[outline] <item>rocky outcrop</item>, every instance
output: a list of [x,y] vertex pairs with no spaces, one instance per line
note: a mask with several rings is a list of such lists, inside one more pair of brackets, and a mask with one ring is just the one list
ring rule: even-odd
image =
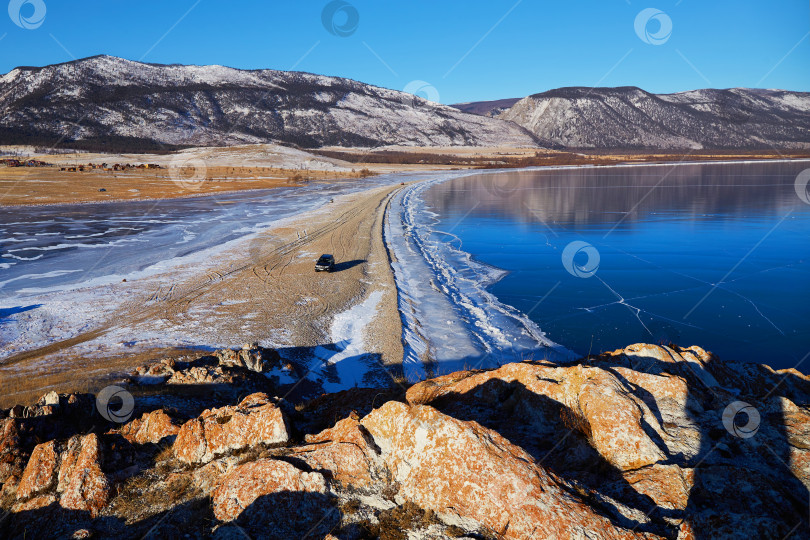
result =
[[278,352],[272,349],[264,348],[255,343],[244,344],[243,349],[220,349],[211,356],[206,356],[190,361],[181,361],[170,358],[163,359],[158,362],[136,368],[132,375],[132,380],[138,384],[145,385],[159,384],[180,385],[215,384],[226,385],[246,385],[257,380],[250,375],[261,374],[271,380],[296,381],[298,377],[294,366],[290,363],[282,360]]
[[[86,434],[90,425],[68,418],[70,396],[51,395],[0,420],[0,473],[5,474],[0,506],[11,513],[3,525],[10,537],[29,535],[67,537],[82,529],[104,537],[189,536],[293,538],[448,538],[660,538],[673,539],[810,537],[810,379],[797,371],[722,362],[700,348],[640,344],[563,365],[546,362],[512,363],[496,369],[458,372],[418,383],[406,390],[354,389],[292,406],[263,392],[204,409],[198,404],[230,399],[231,393],[184,394],[174,402],[198,403],[180,410],[143,409],[126,425],[83,435],[61,436],[67,428]],[[267,384],[265,377],[243,366],[220,366],[217,357],[206,357],[197,364],[174,362],[173,374],[202,366],[249,373]],[[157,403],[149,393],[137,397],[140,406]],[[27,414],[39,407],[55,407],[50,415]]]
[[153,364],[138,367],[133,374],[136,381],[145,384],[158,384],[166,382],[174,375],[176,364],[172,359],[165,359],[161,361]]
[[293,449],[293,455],[302,460],[312,469],[322,471],[333,480],[348,486],[363,488],[370,488],[375,481],[383,477],[382,464],[379,458],[379,450],[365,427],[353,418],[346,418],[338,422],[335,426],[316,435],[306,436],[307,445]]
[[281,361],[279,354],[275,351],[271,349],[265,349],[260,347],[255,344],[245,344],[241,350],[223,349],[216,352],[215,355],[219,361],[219,366],[235,367],[239,367],[260,373],[274,368],[279,366]]
[[289,439],[286,420],[280,408],[266,394],[256,393],[247,397],[237,405],[204,411],[198,418],[189,421],[183,425],[178,434],[174,446],[175,454],[180,461],[187,463],[204,463],[228,452],[262,444],[266,445],[287,443]]
[[51,441],[36,446],[26,466],[16,492],[17,503],[14,508],[15,512],[27,511],[48,506],[58,501],[61,507],[68,510],[86,511],[94,518],[107,503],[111,492],[111,485],[106,475],[102,470],[102,450],[98,437],[94,434],[71,437],[64,445]]
[[568,538],[590,536],[602,538],[631,538],[643,536],[616,527],[571,493],[572,488],[534,463],[530,455],[495,432],[472,422],[464,422],[445,415],[428,406],[419,405],[412,407],[399,403],[390,402],[363,419],[362,423],[373,436],[393,477],[400,487],[398,494],[424,508],[431,509],[450,522],[467,526],[478,524],[504,538],[524,539],[533,538]]
[[25,468],[36,446],[42,442],[53,441],[87,429],[98,417],[95,410],[93,397],[85,394],[60,394],[49,392],[34,404],[27,406],[18,405],[6,410],[0,410],[0,487],[0,497],[7,496],[13,498]]
[[[510,364],[491,371],[457,373],[416,384],[406,394],[411,405],[429,404],[450,415],[473,420],[493,428],[528,451],[535,459],[565,478],[575,481],[589,496],[592,504],[620,523],[641,522],[642,527],[667,536],[689,531],[697,538],[712,536],[714,530],[739,531],[742,536],[786,535],[792,527],[808,527],[801,509],[809,504],[806,458],[810,380],[796,371],[786,370],[771,379],[772,385],[755,384],[766,379],[770,368],[724,364],[699,347],[681,348],[639,344],[564,366],[547,363]],[[735,430],[735,424],[723,425],[730,407],[743,402],[755,416],[749,432]],[[752,419],[744,414],[736,422],[751,423]]]

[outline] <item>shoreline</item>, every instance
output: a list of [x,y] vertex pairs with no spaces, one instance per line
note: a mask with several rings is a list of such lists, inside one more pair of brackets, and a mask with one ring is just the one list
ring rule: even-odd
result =
[[[441,168],[437,167],[415,170],[402,167],[396,170],[387,170],[373,171],[370,177],[355,177],[349,176],[334,178],[317,178],[307,183],[333,184],[348,181],[355,181],[378,176],[409,174],[421,174],[459,172],[468,172],[472,174],[494,174],[514,172],[542,170],[563,170],[572,169],[653,166],[702,165],[765,163],[784,163],[810,161],[810,157],[780,158],[733,159],[678,161],[667,161],[655,160],[647,162],[632,161],[628,162],[564,165],[545,165],[526,167],[487,168],[467,167]],[[78,200],[66,202],[26,203],[12,204],[0,203],[0,209],[45,208],[67,206],[76,206],[148,202],[156,202],[210,197],[284,189],[296,189],[308,184],[302,183],[267,187],[233,189],[222,191],[184,194],[168,197],[118,198],[99,201]]]
[[[437,283],[439,287],[446,292],[449,290],[448,295],[466,295],[466,290],[475,294],[477,287],[472,286],[469,281],[473,281],[480,284],[484,295],[488,293],[487,289],[493,282],[488,282],[489,274],[485,269],[483,273],[484,278],[472,280],[465,280],[465,274],[483,274],[477,271],[477,267],[482,266],[489,267],[490,265],[477,260],[476,254],[471,252],[470,248],[459,248],[455,247],[456,240],[460,245],[463,241],[463,239],[442,231],[453,231],[459,222],[464,220],[470,213],[481,205],[481,213],[485,215],[489,212],[497,212],[497,206],[494,211],[487,207],[481,203],[482,198],[470,197],[472,202],[465,206],[461,203],[452,199],[452,187],[447,192],[441,191],[440,194],[435,196],[436,202],[444,201],[447,208],[454,209],[454,204],[460,204],[462,209],[455,208],[456,211],[447,216],[442,226],[432,228],[429,222],[433,221],[433,216],[436,215],[417,204],[414,205],[417,209],[416,215],[420,217],[421,224],[416,226],[410,226],[408,230],[411,237],[424,237],[422,244],[429,245],[428,247],[432,250],[435,244],[445,244],[442,235],[447,234],[447,239],[446,244],[443,248],[443,254],[439,256],[440,262],[451,261],[446,266],[449,268],[450,272],[437,272]],[[721,354],[726,358],[732,358],[736,361],[743,362],[757,362],[758,360],[737,351],[732,354],[726,350],[722,350],[721,342],[715,339],[697,338],[694,337],[687,340],[690,343],[713,344],[713,352]],[[489,306],[497,306],[503,304],[510,308],[514,308],[518,315],[525,313],[531,314],[535,309],[530,305],[512,304],[508,296],[503,299],[496,297],[494,301],[489,303],[480,302],[478,303],[469,303],[474,307],[482,306],[482,310],[486,311]],[[558,341],[559,344],[564,344],[565,348],[571,351],[575,351],[575,356],[590,355],[592,351],[587,344],[576,346],[576,341],[569,335],[567,339]],[[793,176],[801,167],[801,163],[810,161],[810,159],[803,159],[801,160],[776,160],[782,163],[792,164],[794,166],[789,167],[790,185],[789,189],[791,198],[793,195]],[[791,354],[785,356],[781,363],[771,364],[776,366],[780,369],[788,369],[796,362],[803,363],[799,360],[803,353],[796,354],[796,349],[790,351]],[[744,163],[738,162],[730,162],[726,164],[731,165],[766,164],[770,165],[774,164],[777,170],[783,170],[773,160],[763,161],[758,160]],[[647,164],[633,164],[631,165],[617,165],[614,167],[630,168],[634,167],[657,166],[664,167],[671,164],[659,164],[655,165]],[[635,171],[634,174],[654,176],[657,178],[665,173],[669,176],[670,172],[665,171],[653,174],[652,171]],[[472,186],[463,182],[455,189],[460,193],[468,193],[472,190]],[[456,233],[467,240],[476,239],[476,233],[471,231],[477,231],[476,227],[468,227],[469,232],[466,237],[460,233]],[[595,350],[597,353],[601,352],[605,352],[610,349],[622,346],[613,341],[604,348]],[[543,327],[539,329],[544,337],[550,330],[550,328],[540,321],[546,320],[542,318],[536,320]],[[463,284],[465,288],[460,292],[453,289],[454,282],[464,282],[468,282]],[[425,317],[413,317],[414,321],[418,321],[419,326],[426,326]],[[641,322],[641,325],[646,333],[649,333],[648,339],[656,339],[652,332]],[[757,308],[757,313],[763,317],[763,319],[773,326],[777,331],[782,332],[769,319],[760,313]],[[499,279],[506,277],[508,271],[496,266],[497,271],[504,273],[497,278]],[[426,186],[427,182],[414,189],[419,190],[423,188],[425,192],[433,186]],[[600,178],[600,172],[591,172],[592,178]],[[541,291],[533,298],[538,298],[545,299]],[[711,165],[708,163],[700,163],[696,164],[688,163],[682,165]],[[632,341],[634,338],[624,339],[619,343],[626,343]],[[788,186],[786,179],[783,183],[779,182],[778,186]],[[481,178],[474,178],[471,183],[477,182],[481,183]],[[770,186],[771,184],[767,182],[763,182],[758,186]],[[492,255],[492,249],[481,248],[486,250],[488,254]],[[441,331],[441,326],[434,325],[434,329]],[[681,343],[681,341],[673,338],[670,342]],[[548,170],[549,167],[533,169],[534,170]],[[735,169],[733,168],[728,170],[736,171],[740,170],[744,171],[748,169]],[[665,320],[666,318],[662,316],[658,316],[653,314],[653,318],[658,317]],[[428,237],[432,234],[438,236],[439,239]],[[546,175],[550,178],[554,178],[557,175]],[[798,206],[802,207],[797,198],[796,202]],[[497,328],[502,328],[502,325],[493,325]],[[465,315],[472,310],[464,310]],[[466,367],[461,366],[456,369],[466,369]],[[643,341],[646,336],[636,340]],[[545,224],[541,217],[539,222]],[[427,345],[422,347],[422,349],[428,349]],[[423,295],[431,291],[423,291]],[[466,215],[464,210],[470,210]],[[474,207],[472,205],[473,201],[476,203]],[[555,283],[553,279],[549,284]],[[596,241],[590,240],[596,245]],[[514,292],[512,296],[518,296]],[[470,316],[471,320],[476,317]],[[572,305],[566,302],[565,305]],[[560,251],[563,246],[559,246]],[[693,174],[689,171],[688,175]],[[446,279],[442,276],[448,276]],[[424,230],[420,232],[420,228]],[[556,289],[556,285],[552,289]],[[490,248],[492,243],[489,244]]]

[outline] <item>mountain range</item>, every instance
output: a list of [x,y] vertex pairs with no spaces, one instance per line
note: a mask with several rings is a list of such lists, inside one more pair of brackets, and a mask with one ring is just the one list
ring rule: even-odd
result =
[[810,93],[736,88],[725,90],[706,89],[672,94],[652,94],[635,87],[607,88],[592,88],[577,87],[558,89],[526,97],[495,117],[511,121],[528,129],[540,139],[541,143],[569,148],[642,148],[680,150],[689,149],[793,149],[810,148]]
[[141,63],[108,56],[100,56],[44,67],[18,67],[0,78],[0,143],[47,144],[61,140],[134,144],[147,147],[164,145],[201,146],[278,142],[307,147],[330,145],[375,147],[383,145],[442,146],[534,146],[537,140],[527,130],[509,122],[470,114],[402,92],[385,89],[342,78],[271,70],[248,71],[219,66],[160,65]]
[[99,56],[42,67],[19,67],[0,77],[0,144],[56,145],[131,150],[275,142],[308,148],[332,145],[370,147],[393,145],[420,146],[506,146],[581,149],[810,149],[810,93],[755,89],[699,90],[674,94],[652,94],[635,87],[607,88],[561,88],[526,97],[446,106],[404,93],[343,78],[272,70],[241,70],[227,67],[147,64],[109,56]]

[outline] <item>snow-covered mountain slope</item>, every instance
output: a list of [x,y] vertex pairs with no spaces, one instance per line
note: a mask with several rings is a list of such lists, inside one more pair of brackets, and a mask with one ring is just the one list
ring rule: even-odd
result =
[[18,67],[0,78],[0,138],[3,143],[34,143],[64,138],[68,141],[87,140],[155,141],[174,145],[219,145],[278,141],[308,147],[327,145],[362,146],[397,145],[451,146],[458,145],[487,146],[511,145],[535,146],[535,138],[520,126],[504,121],[466,113],[401,92],[385,89],[346,79],[302,73],[267,70],[248,71],[218,66],[153,65],[107,56],[99,56],[45,67]]
[[572,148],[728,149],[789,149],[810,148],[810,93],[751,89],[701,90],[665,95],[655,95],[634,87],[608,88],[589,88],[575,87],[554,90],[526,97],[498,116],[500,119],[512,121],[532,131],[544,144]]
[[485,116],[494,117],[510,108],[522,98],[509,98],[497,100],[487,101],[470,102],[454,104],[451,106],[465,112]]

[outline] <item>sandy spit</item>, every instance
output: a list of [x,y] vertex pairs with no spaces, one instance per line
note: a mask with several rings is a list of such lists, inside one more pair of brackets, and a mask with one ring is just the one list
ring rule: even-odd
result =
[[[366,325],[364,345],[381,366],[396,366],[402,359],[401,329],[394,278],[383,239],[384,216],[389,199],[401,186],[387,186],[336,198],[324,208],[290,219],[219,255],[199,267],[190,266],[172,269],[170,274],[108,286],[96,292],[109,298],[127,298],[122,304],[94,328],[85,329],[68,339],[6,358],[0,366],[0,408],[32,402],[46,392],[94,391],[109,383],[111,373],[119,373],[166,356],[190,354],[186,343],[204,349],[258,342],[306,357],[317,348],[331,345],[330,327],[335,316],[367,300],[372,293],[381,292],[374,318]],[[322,252],[335,255],[337,265],[335,273],[314,272],[314,262]]]

